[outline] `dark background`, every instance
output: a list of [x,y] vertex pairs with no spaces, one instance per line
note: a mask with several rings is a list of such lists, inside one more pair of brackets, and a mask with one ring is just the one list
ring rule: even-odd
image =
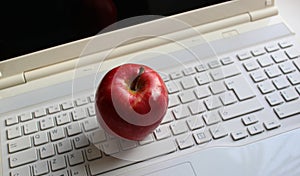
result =
[[95,35],[102,29],[111,24],[120,20],[135,16],[146,15],[158,15],[167,16],[175,13],[210,5],[216,2],[222,2],[226,0],[211,0],[207,1],[199,0],[46,0],[34,1],[30,0],[22,1],[5,0],[0,2],[0,61],[58,45],[87,37]]

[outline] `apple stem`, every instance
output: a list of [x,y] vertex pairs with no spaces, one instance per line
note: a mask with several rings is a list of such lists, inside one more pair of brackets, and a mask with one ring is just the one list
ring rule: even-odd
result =
[[137,76],[133,81],[131,84],[131,88],[130,86],[131,90],[136,91],[138,90],[138,84],[139,86],[138,81],[142,73],[144,73],[145,70],[144,67],[140,67],[139,70],[139,72]]

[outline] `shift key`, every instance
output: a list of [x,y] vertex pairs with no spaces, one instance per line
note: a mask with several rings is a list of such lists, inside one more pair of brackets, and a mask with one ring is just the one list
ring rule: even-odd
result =
[[37,160],[37,154],[36,149],[33,148],[20,152],[10,155],[9,159],[10,167],[16,167],[18,166],[27,164],[33,162]]
[[247,81],[242,75],[239,75],[234,77],[226,79],[225,82],[226,85],[228,89],[233,90],[236,95],[240,101],[242,101],[246,99],[251,99],[249,98],[255,97],[255,95],[252,89]]

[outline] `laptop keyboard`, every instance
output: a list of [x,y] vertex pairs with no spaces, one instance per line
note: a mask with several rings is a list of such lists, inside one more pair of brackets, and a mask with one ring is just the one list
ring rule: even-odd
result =
[[232,146],[241,145],[253,142],[290,130],[296,127],[286,125],[285,120],[294,118],[300,111],[300,71],[300,50],[290,40],[283,40],[269,43],[237,52],[233,55],[221,57],[220,59],[196,64],[189,64],[183,69],[172,70],[161,75],[165,82],[169,93],[169,109],[160,126],[151,134],[142,141],[128,141],[119,139],[109,135],[99,127],[95,114],[94,101],[94,96],[89,93],[77,97],[57,101],[4,118],[5,128],[1,131],[3,143],[8,145],[2,149],[4,167],[11,176],[21,175],[30,176],[42,175],[80,176],[101,174],[121,167],[160,156],[171,155],[179,155],[185,151],[192,151],[215,146]]

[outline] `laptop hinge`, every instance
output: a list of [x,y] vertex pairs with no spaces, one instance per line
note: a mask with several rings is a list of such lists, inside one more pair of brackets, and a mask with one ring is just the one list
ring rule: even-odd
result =
[[274,6],[270,6],[272,7],[261,9],[262,10],[258,10],[250,12],[249,13],[251,21],[255,21],[258,20],[272,16],[274,16],[278,14],[278,9]]
[[21,74],[16,74],[11,76],[0,78],[0,90],[3,89],[4,89],[18,85],[26,83],[26,81],[23,73],[19,73]]

